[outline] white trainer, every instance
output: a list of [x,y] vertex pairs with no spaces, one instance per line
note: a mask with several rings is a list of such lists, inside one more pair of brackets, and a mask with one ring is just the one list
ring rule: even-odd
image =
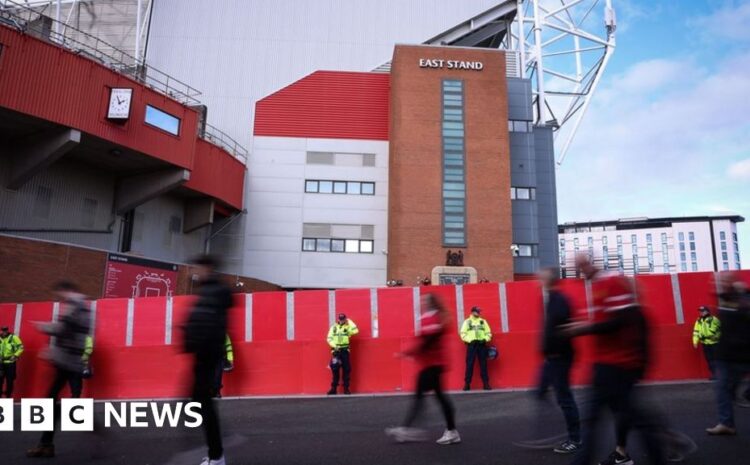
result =
[[223,455],[218,459],[213,460],[206,457],[204,458],[200,465],[226,465],[225,457]]
[[445,445],[456,444],[461,442],[460,436],[457,430],[445,430],[443,436],[436,441],[438,444]]
[[405,427],[401,426],[397,427],[386,428],[385,433],[394,440],[399,443],[412,442],[420,442],[426,440],[426,431],[417,428]]

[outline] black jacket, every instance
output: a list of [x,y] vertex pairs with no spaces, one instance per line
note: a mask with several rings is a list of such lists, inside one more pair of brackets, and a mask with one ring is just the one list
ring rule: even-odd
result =
[[212,275],[201,284],[198,294],[198,298],[189,316],[185,329],[185,350],[202,358],[221,358],[224,352],[224,344],[227,331],[228,311],[233,303],[232,291],[218,276]]
[[719,297],[718,317],[721,323],[721,332],[716,357],[717,359],[734,362],[750,363],[750,293],[741,293],[733,289],[732,291],[723,293]]
[[545,357],[550,358],[567,358],[572,359],[574,355],[574,350],[570,338],[564,336],[560,334],[560,326],[571,322],[571,308],[568,300],[561,292],[551,289],[548,293],[547,303],[545,309],[544,329],[542,337],[542,351]]

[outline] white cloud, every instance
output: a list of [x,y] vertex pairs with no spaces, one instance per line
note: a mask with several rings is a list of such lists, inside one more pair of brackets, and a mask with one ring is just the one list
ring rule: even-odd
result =
[[701,18],[696,18],[688,22],[689,26],[694,28],[702,33],[706,38],[713,39],[720,38],[732,40],[745,41],[750,40],[750,29],[747,24],[750,23],[750,2],[745,1],[738,4],[730,3],[709,15]]
[[750,180],[750,158],[748,158],[731,164],[727,170],[727,174],[730,178],[740,180]]
[[[652,60],[636,63],[619,75],[605,76],[600,93],[596,95],[564,163],[558,171],[559,221],[589,220],[641,216],[680,216],[735,213],[750,217],[750,189],[747,183],[734,180],[750,178],[750,139],[750,122],[745,103],[750,92],[750,52],[701,66],[686,58]],[[750,253],[750,236],[741,233],[742,253]]]

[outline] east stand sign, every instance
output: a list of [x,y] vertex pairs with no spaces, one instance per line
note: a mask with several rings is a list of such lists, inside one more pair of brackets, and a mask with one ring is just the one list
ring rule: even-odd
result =
[[481,71],[483,68],[483,63],[479,61],[461,61],[453,60],[433,59],[419,58],[419,68],[426,68],[448,69],[463,70],[472,70]]

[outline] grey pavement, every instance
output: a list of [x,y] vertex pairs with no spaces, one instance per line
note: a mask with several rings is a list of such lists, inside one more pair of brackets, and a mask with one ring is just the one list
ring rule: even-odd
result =
[[[547,409],[542,422],[543,431],[534,430],[537,408],[527,392],[500,392],[451,394],[456,407],[458,428],[464,441],[459,445],[441,446],[433,443],[442,433],[442,421],[436,401],[428,397],[422,425],[434,439],[426,443],[394,444],[383,434],[383,428],[400,423],[411,400],[406,396],[338,396],[329,398],[225,399],[219,401],[228,465],[273,464],[382,465],[453,464],[567,464],[571,457],[558,455],[549,450],[529,450],[514,446],[513,442],[528,439],[533,435],[552,436],[563,432],[562,416],[557,409]],[[59,433],[56,437],[57,456],[53,459],[25,459],[25,449],[35,444],[40,433],[26,432],[0,432],[0,464],[50,463],[55,464],[198,465],[205,452],[201,428],[111,428],[99,433]],[[745,465],[750,463],[750,409],[736,408],[738,435],[734,437],[708,437],[703,429],[716,423],[716,411],[712,386],[706,383],[642,386],[643,397],[667,415],[671,427],[692,437],[699,449],[683,463],[709,465]],[[604,458],[615,444],[611,423],[607,422],[600,435],[600,455]],[[637,464],[649,463],[634,433],[630,452]],[[586,390],[576,390],[580,403],[585,401]],[[97,403],[97,419],[101,416],[102,405]]]

